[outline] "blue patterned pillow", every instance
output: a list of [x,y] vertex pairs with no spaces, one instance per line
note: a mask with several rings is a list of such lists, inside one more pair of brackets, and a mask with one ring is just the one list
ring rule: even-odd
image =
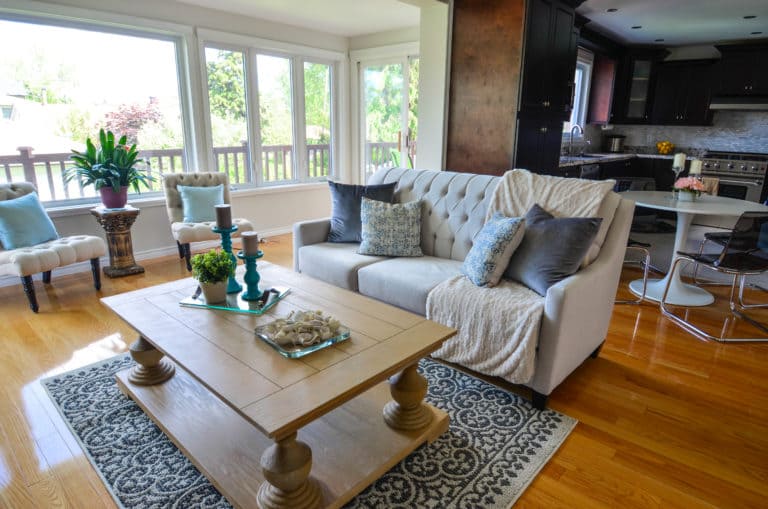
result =
[[358,249],[359,254],[386,256],[402,256],[413,257],[424,256],[420,246],[421,236],[421,201],[416,201],[400,204],[394,204],[373,200],[363,197],[361,205],[362,241]]
[[493,287],[499,282],[514,252],[522,241],[525,231],[525,222],[523,218],[510,218],[496,213],[483,227],[473,240],[473,244],[462,266],[462,272],[476,285],[482,287]]

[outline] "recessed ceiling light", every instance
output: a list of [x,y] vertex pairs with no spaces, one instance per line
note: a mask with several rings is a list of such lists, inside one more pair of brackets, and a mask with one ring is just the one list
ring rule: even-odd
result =
[[750,35],[759,35],[763,33],[762,31],[753,31],[755,32],[751,32]]
[[654,42],[663,42],[666,40],[662,38],[658,38],[660,39],[655,39]]
[[635,25],[637,26],[633,26],[630,28],[635,29],[640,29],[643,27],[639,25]]
[[742,19],[754,19],[757,17],[754,15],[747,15],[742,17],[744,18]]
[[613,12],[617,12],[619,10],[616,8],[610,8],[605,11],[611,13]]

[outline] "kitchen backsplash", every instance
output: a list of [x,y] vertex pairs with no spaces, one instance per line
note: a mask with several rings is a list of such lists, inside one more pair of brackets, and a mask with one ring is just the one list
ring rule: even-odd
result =
[[657,126],[635,125],[615,125],[612,130],[603,131],[600,126],[590,125],[585,129],[585,138],[591,140],[591,151],[597,151],[595,147],[601,147],[602,134],[622,134],[626,136],[624,147],[654,147],[657,141],[668,140],[680,147],[704,150],[768,153],[768,112],[719,111],[714,113],[714,126]]

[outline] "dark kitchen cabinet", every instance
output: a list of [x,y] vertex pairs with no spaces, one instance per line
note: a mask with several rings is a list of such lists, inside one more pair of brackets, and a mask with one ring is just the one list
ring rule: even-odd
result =
[[611,119],[612,123],[639,124],[648,123],[655,76],[655,66],[666,54],[666,50],[630,50],[620,61],[615,85]]
[[637,175],[633,170],[633,158],[629,158],[621,160],[601,162],[600,165],[601,175],[603,179],[613,179],[621,177],[630,177],[643,176],[641,175]]
[[517,125],[517,139],[518,147],[515,168],[521,168],[537,173],[559,175],[560,146],[561,148],[563,120],[554,119],[539,115],[519,115]]
[[588,123],[593,124],[605,125],[611,123],[611,105],[613,97],[614,86],[616,74],[616,60],[608,56],[596,54],[594,59],[591,86],[589,95],[590,99],[587,120]]
[[530,0],[528,4],[525,37],[525,48],[520,111],[547,113],[565,120],[570,117],[573,95],[578,33],[574,26],[575,12],[571,3],[557,0]]
[[714,71],[713,61],[705,60],[696,61],[677,61],[661,63],[657,66],[651,116],[651,123],[663,125],[712,125],[712,114],[709,108],[711,96],[711,77]]
[[730,96],[745,96],[768,95],[768,45],[762,44],[760,45],[717,45],[716,47],[722,55],[715,77],[719,78],[715,93],[719,95]]

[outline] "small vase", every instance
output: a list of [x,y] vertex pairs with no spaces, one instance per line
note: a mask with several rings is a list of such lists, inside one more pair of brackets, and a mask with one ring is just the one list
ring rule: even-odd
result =
[[206,304],[217,304],[225,302],[227,297],[227,280],[215,283],[202,283],[200,284]]
[[696,193],[685,191],[680,190],[679,192],[678,190],[677,197],[678,201],[684,201],[691,202],[696,201],[697,197]]
[[102,202],[105,208],[116,209],[124,208],[127,202],[127,196],[128,186],[122,186],[118,192],[115,192],[112,187],[103,187],[99,189]]

